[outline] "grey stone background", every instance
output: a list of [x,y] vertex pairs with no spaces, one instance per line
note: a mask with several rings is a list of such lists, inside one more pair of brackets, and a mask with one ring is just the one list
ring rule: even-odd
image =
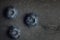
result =
[[[11,39],[6,35],[6,31],[7,31],[9,25],[15,25],[19,27],[21,31],[21,35],[19,39],[20,40],[60,40],[60,29],[59,31],[60,25],[60,0],[0,0],[0,40],[13,40]],[[30,12],[36,13],[38,15],[39,19],[39,23],[37,27],[28,28],[23,22],[24,15],[27,13],[31,13]],[[16,18],[12,20],[6,19],[3,15],[3,11],[5,7],[10,6],[8,5],[12,5],[18,10],[18,14]]]

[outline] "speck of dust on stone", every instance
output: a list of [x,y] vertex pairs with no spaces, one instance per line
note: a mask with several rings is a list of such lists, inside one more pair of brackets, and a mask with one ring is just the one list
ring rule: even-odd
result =
[[31,14],[26,14],[24,18],[24,22],[27,26],[31,27],[29,26],[36,26],[38,23],[38,18],[36,14],[30,13]]
[[10,7],[6,7],[4,14],[6,18],[11,19],[15,18],[17,14],[17,10],[12,6],[8,6]]
[[10,26],[7,33],[10,38],[13,39],[19,39],[20,35],[21,35],[21,31],[19,30],[20,29],[15,26]]

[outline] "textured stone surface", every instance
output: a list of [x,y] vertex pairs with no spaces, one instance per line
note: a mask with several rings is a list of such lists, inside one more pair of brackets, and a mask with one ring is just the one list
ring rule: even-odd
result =
[[[6,36],[6,32],[8,28],[8,26],[12,24],[13,25],[17,25],[22,27],[18,27],[21,29],[21,32],[22,30],[20,40],[60,40],[60,31],[56,29],[59,29],[60,23],[60,0],[55,0],[57,1],[51,0],[42,0],[44,1],[38,0],[0,0],[0,40],[12,40],[10,38]],[[29,12],[37,13],[39,17],[39,21],[40,19],[38,27],[36,28],[29,28],[25,25],[24,25],[23,21],[24,15],[27,13],[31,13]],[[11,5],[12,5],[16,7],[19,11],[17,12],[19,12],[17,18],[12,20],[9,20],[4,17],[3,16],[3,9],[8,6]],[[56,30],[51,30],[51,29],[55,29]],[[51,27],[51,28],[50,29],[50,27]]]

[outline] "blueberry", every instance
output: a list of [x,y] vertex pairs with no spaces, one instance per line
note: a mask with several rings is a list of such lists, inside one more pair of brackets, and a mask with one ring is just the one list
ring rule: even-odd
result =
[[28,26],[36,26],[38,23],[38,16],[36,14],[30,13],[31,14],[26,14],[24,18],[24,23]]
[[7,33],[8,33],[8,36],[13,39],[18,39],[20,36],[21,31],[19,30],[20,29],[15,26],[10,26]]
[[8,6],[10,7],[6,7],[4,11],[4,14],[6,18],[11,19],[15,18],[17,14],[17,12],[16,8],[12,7],[14,6]]

